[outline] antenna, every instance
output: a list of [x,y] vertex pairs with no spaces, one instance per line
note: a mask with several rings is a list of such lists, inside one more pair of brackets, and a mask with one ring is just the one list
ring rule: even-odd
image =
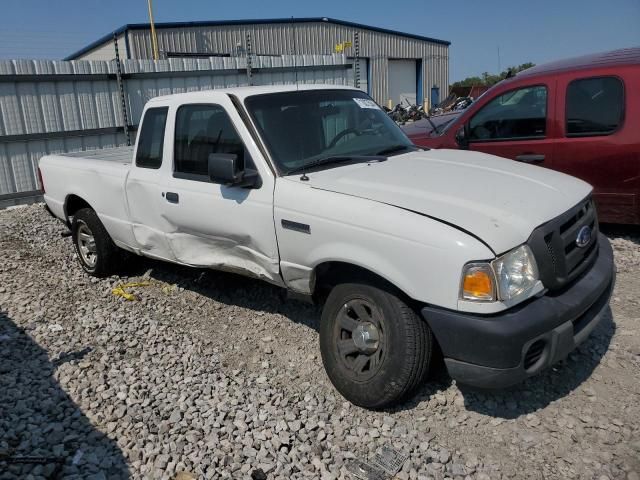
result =
[[294,70],[296,89],[299,89],[298,80],[298,76],[297,53],[297,39],[296,26],[295,21],[293,16],[291,17],[292,27],[292,35],[293,37],[292,44],[294,60]]

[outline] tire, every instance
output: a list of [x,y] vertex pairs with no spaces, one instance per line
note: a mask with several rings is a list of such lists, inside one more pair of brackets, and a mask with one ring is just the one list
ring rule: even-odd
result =
[[354,404],[368,409],[379,409],[392,406],[407,398],[426,377],[429,370],[433,349],[433,336],[426,322],[421,318],[388,287],[373,284],[359,283],[346,283],[335,286],[330,293],[323,308],[320,330],[320,345],[323,362],[327,373],[335,388],[348,400]]
[[86,207],[77,211],[73,217],[71,230],[74,244],[80,265],[89,274],[96,277],[105,277],[115,273],[120,269],[122,258],[122,252],[114,243],[94,210]]

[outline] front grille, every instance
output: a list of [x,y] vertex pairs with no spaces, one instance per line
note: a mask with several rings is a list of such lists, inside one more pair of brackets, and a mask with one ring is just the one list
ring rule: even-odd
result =
[[[592,200],[588,198],[558,217],[535,229],[529,239],[528,244],[533,252],[537,262],[541,281],[551,291],[558,290],[564,287],[581,274],[591,263],[596,258],[598,242],[598,226],[596,210]],[[585,226],[589,226],[591,230],[591,241],[585,247],[579,247],[576,241],[579,231]]]

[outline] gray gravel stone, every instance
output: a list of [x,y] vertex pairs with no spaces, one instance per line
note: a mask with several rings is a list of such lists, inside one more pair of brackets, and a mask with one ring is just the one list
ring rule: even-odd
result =
[[[527,478],[531,471],[543,478],[637,478],[640,435],[640,341],[638,336],[640,241],[635,235],[611,235],[619,275],[611,305],[616,325],[604,321],[569,359],[507,391],[483,392],[462,388],[438,373],[412,400],[389,412],[369,412],[353,406],[337,394],[324,373],[317,348],[318,308],[293,302],[283,303],[277,288],[230,274],[192,270],[142,259],[119,278],[91,279],[78,267],[70,240],[60,235],[65,229],[36,206],[0,211],[0,454],[50,456],[63,459],[62,478],[149,479],[249,478],[260,468],[269,479],[346,479],[345,461],[371,459],[380,445],[390,445],[410,456],[396,478],[475,479]],[[56,467],[50,464],[36,467],[10,466],[0,478],[43,478]],[[147,280],[151,285],[131,289],[140,300],[131,303],[110,293],[117,284]]]

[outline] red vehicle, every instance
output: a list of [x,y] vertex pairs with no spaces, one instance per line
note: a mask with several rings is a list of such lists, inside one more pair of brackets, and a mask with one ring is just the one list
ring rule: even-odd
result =
[[559,61],[533,67],[495,85],[464,111],[451,113],[442,118],[434,117],[403,127],[415,144],[433,148],[455,148],[476,150],[524,162],[534,163],[578,177],[593,185],[600,221],[627,224],[640,224],[640,48],[631,48]]

